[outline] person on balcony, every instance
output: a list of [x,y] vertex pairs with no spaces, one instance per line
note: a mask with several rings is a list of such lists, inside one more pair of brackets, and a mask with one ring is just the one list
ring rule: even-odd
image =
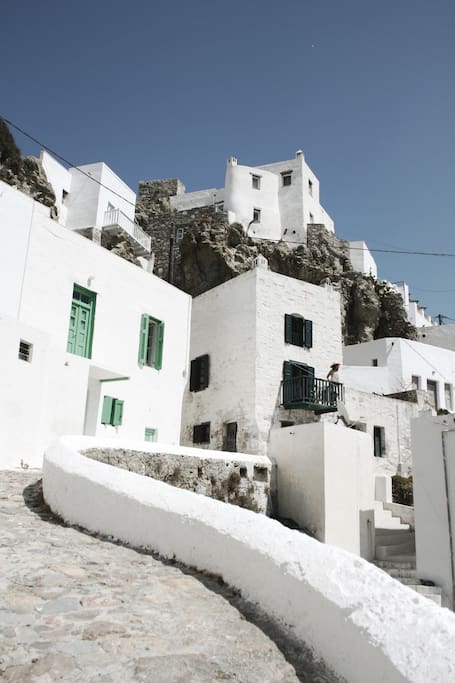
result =
[[340,364],[338,363],[333,363],[330,367],[330,369],[327,375],[327,379],[334,382],[339,382],[339,372]]

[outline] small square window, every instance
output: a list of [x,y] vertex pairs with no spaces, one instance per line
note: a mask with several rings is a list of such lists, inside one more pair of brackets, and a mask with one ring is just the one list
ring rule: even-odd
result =
[[260,190],[261,184],[261,176],[256,175],[252,175],[252,188],[255,189]]
[[285,343],[303,347],[310,348],[313,346],[313,326],[312,321],[304,319],[302,316],[296,315],[285,314],[284,329]]
[[193,443],[210,443],[210,422],[206,422],[198,425],[193,425]]
[[184,228],[182,227],[180,227],[176,229],[176,241],[179,242],[183,239],[184,233]]
[[20,340],[19,346],[18,357],[20,359],[27,362],[31,362],[32,356],[32,351],[33,345],[30,343],[23,340]]
[[412,375],[411,380],[411,384],[413,389],[415,389],[419,390],[421,387],[421,378],[418,376]]
[[313,194],[313,184],[311,180],[309,178],[308,183],[308,188],[310,196],[314,195]]
[[290,172],[286,173],[283,173],[282,176],[282,185],[285,186],[290,186],[292,183],[292,173]]
[[224,424],[223,449],[224,451],[233,452],[237,452],[237,435],[238,427],[237,422],[232,422]]
[[261,210],[256,208],[254,209],[253,210],[253,222],[258,223],[261,221]]
[[373,358],[371,363],[373,367],[378,367],[378,360],[377,358]]

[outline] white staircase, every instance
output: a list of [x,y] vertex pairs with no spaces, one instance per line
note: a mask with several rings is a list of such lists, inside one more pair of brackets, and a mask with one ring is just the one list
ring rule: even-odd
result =
[[374,564],[394,578],[420,594],[441,606],[441,589],[437,586],[432,585],[417,578],[416,571],[415,532],[406,524],[402,524],[399,518],[393,517],[391,511],[383,509],[382,503],[375,502],[375,557]]

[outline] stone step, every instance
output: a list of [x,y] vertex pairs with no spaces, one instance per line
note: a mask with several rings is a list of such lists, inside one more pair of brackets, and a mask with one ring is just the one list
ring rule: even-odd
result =
[[411,581],[416,581],[416,569],[406,569],[394,567],[384,568],[380,567],[389,574],[392,578],[396,578],[398,580],[405,579]]
[[393,560],[391,559],[384,560],[380,559],[376,559],[374,562],[375,565],[384,570],[387,571],[390,569],[405,570],[416,570],[416,561],[415,554],[409,554],[407,555],[398,555],[393,557]]
[[402,524],[399,517],[393,517],[391,510],[385,510],[381,501],[374,501],[374,509],[375,527],[377,528],[390,529],[405,530],[410,528],[408,524]]
[[380,546],[391,545],[396,545],[404,543],[415,543],[415,536],[414,532],[409,531],[405,530],[382,530],[376,530],[375,533],[376,545],[382,545]]
[[410,556],[415,555],[415,542],[410,542],[408,543],[402,543],[394,545],[376,545],[375,553],[376,559],[382,560],[391,559],[397,559],[403,557],[409,558]]

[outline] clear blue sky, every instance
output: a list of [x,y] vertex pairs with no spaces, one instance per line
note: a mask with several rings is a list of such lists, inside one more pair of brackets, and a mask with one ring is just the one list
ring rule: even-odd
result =
[[[241,164],[256,165],[292,158],[297,149],[303,149],[308,163],[321,181],[321,202],[334,219],[337,234],[344,239],[364,239],[371,248],[398,248],[455,253],[455,82],[455,0],[229,0],[175,0],[171,2],[96,0],[68,3],[46,0],[2,5],[0,112],[75,164],[105,161],[136,191],[138,180],[179,176],[189,190],[223,186],[226,158],[235,154]],[[413,296],[428,306],[430,314],[442,313],[455,319],[455,259],[375,253],[382,278],[408,281]],[[38,153],[37,147],[15,132],[16,140],[24,153]]]

